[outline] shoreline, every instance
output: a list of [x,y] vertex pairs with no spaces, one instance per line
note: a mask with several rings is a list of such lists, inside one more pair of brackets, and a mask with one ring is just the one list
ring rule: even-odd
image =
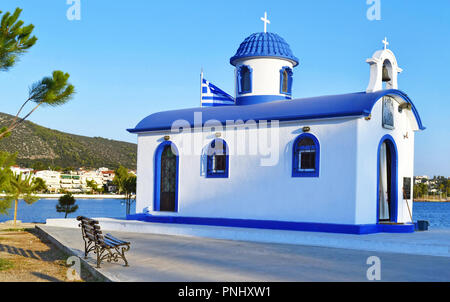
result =
[[[106,194],[79,194],[72,194],[72,196],[76,199],[125,199],[126,195],[120,195],[110,194],[112,195]],[[56,199],[64,195],[65,194],[36,194],[34,195],[40,198],[52,199]]]
[[[110,194],[112,195],[106,194],[95,194],[97,195],[91,194],[72,194],[72,196],[76,199],[125,199],[126,195],[120,195]],[[57,199],[65,194],[58,194],[54,193],[56,194],[34,194],[32,195],[43,199]],[[0,194],[0,196],[5,196],[5,194]],[[132,199],[136,198],[132,195]]]
[[450,200],[413,200],[413,202],[430,202],[445,203],[449,203],[450,201]]

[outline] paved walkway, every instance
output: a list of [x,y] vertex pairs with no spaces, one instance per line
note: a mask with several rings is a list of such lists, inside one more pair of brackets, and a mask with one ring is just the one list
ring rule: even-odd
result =
[[[120,232],[114,231],[113,235],[131,242],[131,249],[127,254],[131,267],[124,267],[119,263],[104,263],[99,271],[113,281],[308,281],[367,281],[366,273],[369,266],[366,262],[369,256],[378,256],[381,261],[381,281],[450,281],[450,258],[446,257],[401,254],[297,245],[269,243],[260,243],[168,235]],[[64,245],[68,247],[81,256],[83,248],[80,229],[45,226],[39,227]],[[94,258],[90,256],[88,262],[94,265]]]
[[[156,223],[108,218],[94,218],[99,221],[102,229],[112,232],[129,232],[153,234],[198,237],[266,243],[291,244],[310,246],[371,251],[413,254],[417,255],[440,256],[450,257],[450,230],[436,229],[424,232],[406,233],[379,233],[363,235],[298,231],[264,229],[229,227],[164,223]],[[69,219],[47,219],[47,226],[78,228],[79,221]]]

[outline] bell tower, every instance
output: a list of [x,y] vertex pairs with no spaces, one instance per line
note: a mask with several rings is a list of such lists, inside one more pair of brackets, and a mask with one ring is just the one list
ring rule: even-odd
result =
[[267,32],[267,25],[271,23],[267,18],[267,12],[261,20],[264,22],[264,32],[255,33],[246,38],[240,45],[235,55],[230,59],[230,63],[235,67],[235,93],[236,105],[247,105],[280,100],[290,100],[292,96],[293,68],[299,64],[298,60],[293,54],[287,42],[281,37],[274,33]]
[[404,71],[398,66],[396,58],[393,52],[387,48],[388,43],[386,38],[382,41],[384,45],[384,49],[376,51],[371,58],[365,61],[370,65],[370,80],[366,92],[372,92],[379,91],[385,89],[398,89],[398,74]]

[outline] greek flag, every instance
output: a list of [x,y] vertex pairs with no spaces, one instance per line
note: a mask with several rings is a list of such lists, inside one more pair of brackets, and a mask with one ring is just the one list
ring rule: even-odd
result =
[[235,101],[233,97],[222,90],[205,79],[204,79],[202,74],[201,81],[201,107],[208,106],[218,106],[235,105]]

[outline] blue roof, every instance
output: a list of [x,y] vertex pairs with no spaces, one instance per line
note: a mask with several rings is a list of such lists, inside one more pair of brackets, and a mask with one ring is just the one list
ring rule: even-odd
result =
[[227,120],[235,121],[240,120],[246,121],[251,120],[259,121],[262,120],[277,120],[282,121],[315,119],[339,117],[360,116],[369,116],[374,105],[380,98],[386,95],[396,95],[402,97],[406,102],[411,104],[411,109],[416,119],[419,129],[424,130],[421,120],[415,107],[407,95],[401,91],[392,89],[369,93],[363,92],[347,94],[315,97],[299,99],[276,101],[250,105],[211,107],[201,107],[160,112],[149,115],[138,123],[135,128],[127,130],[131,133],[171,129],[174,122],[178,120],[183,120],[188,122],[192,128],[194,125],[194,113],[198,112],[202,112],[202,123],[209,120],[217,120],[225,126]]
[[274,33],[262,33],[255,33],[246,38],[240,45],[235,55],[230,59],[230,63],[235,66],[236,60],[244,58],[255,57],[273,57],[287,59],[293,62],[295,67],[299,63],[297,58],[293,54],[287,42],[283,38],[278,35]]

